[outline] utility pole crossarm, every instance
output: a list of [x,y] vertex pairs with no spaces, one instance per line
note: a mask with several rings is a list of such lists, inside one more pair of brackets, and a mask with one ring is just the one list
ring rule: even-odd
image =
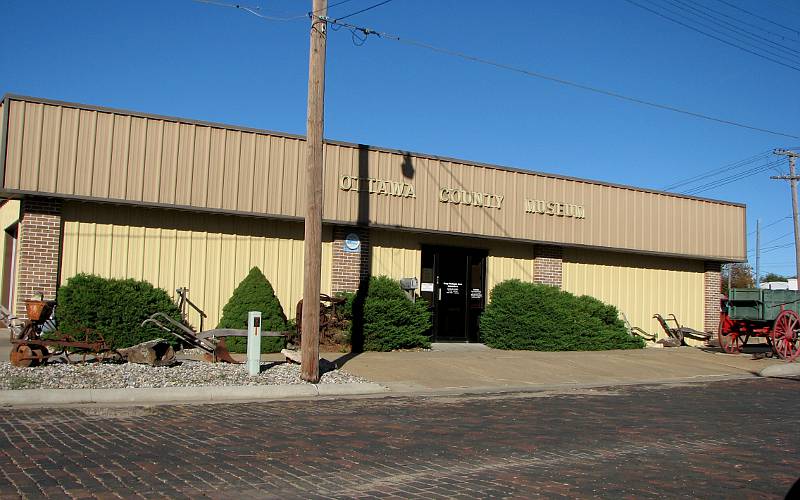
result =
[[798,204],[797,181],[800,180],[800,176],[796,176],[796,159],[800,157],[800,153],[784,149],[776,149],[772,152],[777,155],[789,157],[789,176],[774,176],[772,179],[789,180],[790,184],[793,209],[794,234],[795,240],[796,264],[796,278],[800,280],[800,216],[798,213]]

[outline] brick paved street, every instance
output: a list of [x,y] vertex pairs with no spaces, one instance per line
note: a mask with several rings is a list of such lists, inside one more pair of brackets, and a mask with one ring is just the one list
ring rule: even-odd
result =
[[140,497],[287,498],[349,497],[445,498],[565,496],[621,498],[686,497],[709,498],[781,498],[800,474],[799,380],[754,379],[689,385],[614,388],[549,395],[529,394],[497,396],[334,400],[255,403],[229,405],[0,410],[0,498],[37,497]]

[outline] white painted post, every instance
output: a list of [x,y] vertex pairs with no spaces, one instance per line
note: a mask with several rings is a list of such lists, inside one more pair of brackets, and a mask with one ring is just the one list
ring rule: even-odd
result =
[[257,311],[249,311],[248,316],[247,359],[247,365],[248,371],[251,376],[259,374],[260,370],[261,342],[261,312]]

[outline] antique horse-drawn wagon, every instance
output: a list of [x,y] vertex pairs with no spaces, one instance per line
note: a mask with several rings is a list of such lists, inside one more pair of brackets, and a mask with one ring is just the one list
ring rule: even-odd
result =
[[745,289],[732,289],[728,298],[722,300],[722,308],[718,335],[720,345],[727,353],[739,353],[751,337],[761,337],[766,339],[775,354],[788,361],[795,361],[800,355],[800,342],[797,337],[800,330],[800,293],[791,290]]

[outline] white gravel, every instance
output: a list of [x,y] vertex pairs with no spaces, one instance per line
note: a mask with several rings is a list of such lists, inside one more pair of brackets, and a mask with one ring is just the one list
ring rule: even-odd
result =
[[[64,364],[55,363],[37,367],[25,368],[15,367],[8,362],[0,362],[0,390],[19,389],[51,388],[60,389],[145,388],[213,386],[238,386],[303,384],[308,383],[300,379],[300,365],[285,363],[261,362],[261,374],[250,377],[244,364],[211,363],[187,360],[178,365],[167,367],[156,367],[127,363],[122,364],[100,363]],[[340,370],[334,370],[323,373],[320,384],[332,384],[368,382],[364,379]]]

